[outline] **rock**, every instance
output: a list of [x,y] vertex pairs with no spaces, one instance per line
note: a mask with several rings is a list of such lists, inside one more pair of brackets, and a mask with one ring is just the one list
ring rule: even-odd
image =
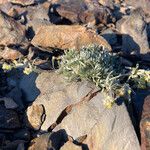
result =
[[146,22],[144,20],[144,15],[143,11],[139,8],[140,9],[137,9],[129,16],[118,21],[117,23],[117,27],[121,33],[122,35],[122,49],[125,53],[129,54],[134,53],[136,55],[142,54],[145,55],[150,52],[147,36],[146,29]]
[[111,46],[116,44],[117,42],[117,33],[116,33],[111,29],[109,28],[107,29],[103,31],[102,31],[101,35]]
[[[149,15],[150,15],[149,9],[150,5],[150,1],[148,0],[125,0],[126,4],[133,6],[135,9],[141,7],[144,11],[146,13]],[[141,6],[141,4],[142,4],[142,5]]]
[[79,25],[73,26],[62,25],[56,26],[57,25],[53,25],[49,26],[45,26],[41,27],[38,33],[36,34],[31,42],[34,46],[42,47],[48,49],[52,48],[65,49],[76,48],[78,49],[84,46],[92,44],[96,44],[101,45],[108,49],[109,50],[111,50],[111,48],[109,44],[100,36],[92,32],[88,31],[87,30],[86,28]]
[[31,27],[35,33],[36,35],[37,33],[40,28],[41,27],[45,25],[50,25],[51,23],[49,21],[48,10],[49,12],[49,7],[45,8],[43,5],[39,5],[39,6],[32,8],[34,7],[28,7],[27,12],[28,10],[27,19],[27,25],[30,29]]
[[[115,107],[111,110],[108,110],[108,112],[105,112],[101,114],[101,118],[93,127],[87,136],[87,137],[83,143],[87,145],[87,147],[91,150],[96,150],[101,149],[108,150],[112,149],[113,150],[118,150],[122,149],[125,150],[129,150],[133,149],[136,150],[140,150],[140,148],[138,140],[136,135],[135,132],[133,132],[134,129],[128,115],[128,113],[124,105],[120,106],[113,106]],[[109,118],[106,117],[109,116]]]
[[89,82],[84,81],[75,83],[76,82],[69,83],[64,80],[63,76],[58,74],[55,72],[47,73],[49,72],[44,72],[39,75],[36,81],[36,85],[41,93],[38,97],[33,103],[32,105],[38,104],[42,104],[45,109],[46,119],[42,125],[41,130],[45,131],[46,130],[50,131],[52,130],[56,132],[63,130],[70,136],[76,139],[81,137],[87,134],[87,139],[84,140],[83,143],[88,146],[90,150],[104,149],[108,150],[114,148],[115,150],[126,149],[140,150],[139,143],[130,119],[124,104],[120,105],[115,104],[111,109],[106,109],[103,104],[103,102],[107,95],[103,93],[97,92],[93,92],[98,89]]
[[24,8],[17,5],[14,6],[12,3],[9,2],[1,5],[0,6],[1,11],[8,15],[9,16],[10,16],[16,19],[17,17],[17,20],[20,16],[22,14],[26,11],[25,10]]
[[0,125],[0,129],[13,129],[20,128],[21,126],[17,112],[11,109],[7,109],[3,106],[0,106],[0,120],[1,124]]
[[0,36],[0,45],[7,45],[5,46],[10,45],[21,44],[21,43],[26,41],[25,35],[25,31],[23,27],[22,25],[21,27],[21,24],[17,22],[10,17],[7,16],[7,15],[0,11],[0,31],[1,29]]
[[9,0],[10,2],[14,4],[18,4],[24,6],[33,5],[35,2],[35,0]]
[[0,52],[0,57],[1,57],[6,60],[15,60],[22,57],[24,55],[20,54],[22,53],[18,51],[7,47],[5,47],[5,49],[1,51]]
[[12,100],[14,99],[3,97],[5,98],[0,98],[0,102],[3,101],[6,108],[9,109],[14,109],[18,107],[18,105]]
[[44,112],[45,111],[43,105],[32,105],[28,107],[27,110],[26,115],[27,113],[27,121],[30,127],[36,130],[39,130],[43,122],[45,117]]
[[69,141],[63,145],[60,150],[82,150],[82,147],[80,146],[78,146],[73,143]]
[[149,110],[150,106],[150,95],[145,98],[143,108],[142,115],[140,123],[141,140],[141,148],[142,150],[146,150],[150,149],[150,108]]
[[52,8],[56,6],[55,5],[57,5],[56,10],[57,13],[62,17],[66,19],[67,19],[73,23],[81,23],[85,24],[89,23],[95,25],[98,23],[102,23],[107,24],[110,20],[110,10],[105,7],[101,6],[97,0],[84,0],[80,1],[64,0],[65,1],[58,0],[56,4],[55,2],[54,6],[52,6]]
[[63,132],[59,131],[57,132],[47,133],[43,134],[40,136],[32,140],[28,149],[29,150],[49,150],[47,149],[52,150],[50,149],[54,150],[58,150],[61,146],[63,142],[64,144],[65,139],[64,138]]
[[[46,118],[44,122],[41,127],[41,130],[46,130],[56,121],[58,117],[65,108],[70,104],[78,102],[79,100],[76,95],[78,90],[82,90],[82,88],[86,86],[86,83],[84,84],[80,87],[74,83],[69,86],[68,87],[68,83],[65,81],[64,81],[63,77],[55,73],[41,73],[36,80],[36,85],[38,89],[39,89],[41,93],[36,99],[33,103],[32,105],[37,104],[41,104],[44,106],[45,110]],[[89,91],[91,90],[87,88],[86,90]],[[71,92],[74,91],[74,93]],[[79,93],[82,95],[81,93],[83,92]],[[44,87],[43,85],[44,82]],[[81,82],[80,84],[82,84]],[[80,95],[79,97],[81,97]]]

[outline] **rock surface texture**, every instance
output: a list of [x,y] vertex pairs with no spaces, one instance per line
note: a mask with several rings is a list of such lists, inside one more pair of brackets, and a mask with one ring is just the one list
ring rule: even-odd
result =
[[103,104],[103,100],[105,99],[105,95],[103,93],[99,93],[94,86],[87,82],[72,83],[68,83],[64,80],[62,76],[54,72],[50,73],[41,73],[36,80],[36,84],[41,93],[32,105],[43,105],[45,109],[46,118],[44,122],[41,127],[41,130],[52,130],[56,132],[63,130],[70,136],[74,139],[77,139],[83,136],[87,136],[83,142],[91,150],[103,149],[106,150],[113,149],[118,150],[122,149],[126,150],[131,149],[139,150],[140,148],[138,141],[126,109],[124,104],[119,106],[115,105],[112,109],[106,109]]
[[86,28],[78,25],[74,26],[61,25],[57,26],[52,25],[50,26],[45,26],[41,27],[39,31],[34,37],[32,41],[32,43],[34,46],[43,47],[48,49],[52,48],[65,49],[76,48],[78,49],[84,46],[92,44],[96,44],[101,45],[110,50],[111,50],[111,48],[109,44],[100,36],[96,35],[96,34],[86,30]]
[[146,22],[144,20],[144,11],[143,13],[142,9],[138,8],[139,9],[134,10],[131,15],[122,19],[117,22],[118,23],[118,27],[119,31],[123,34],[122,37],[122,48],[125,53],[129,54],[133,54],[137,55],[142,54],[146,54],[150,52],[149,45],[147,37],[146,27]]

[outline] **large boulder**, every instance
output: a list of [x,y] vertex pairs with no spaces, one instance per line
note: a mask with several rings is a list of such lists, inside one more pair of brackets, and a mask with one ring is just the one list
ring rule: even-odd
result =
[[97,44],[103,46],[109,50],[111,50],[111,48],[109,44],[100,36],[99,36],[96,34],[87,30],[86,28],[79,25],[67,26],[69,25],[53,25],[47,26],[48,25],[41,27],[37,34],[36,34],[31,42],[34,46],[42,47],[48,49],[54,48],[63,49],[63,50],[66,49],[74,48],[78,49],[84,46],[92,44]]
[[140,146],[130,119],[126,109],[125,105],[123,104],[119,106],[116,104],[110,109],[106,109],[103,104],[103,100],[104,101],[108,95],[97,91],[98,89],[92,84],[88,82],[84,81],[75,83],[76,82],[69,83],[64,80],[63,76],[58,74],[55,72],[50,73],[46,72],[41,74],[37,77],[36,82],[37,87],[41,93],[33,103],[32,105],[43,105],[45,109],[45,113],[46,117],[44,122],[41,127],[41,130],[46,131],[44,130],[59,132],[57,131],[63,130],[74,139],[79,139],[84,136],[85,138],[87,135],[87,138],[82,140],[84,144],[88,146],[92,150],[102,149],[106,150],[111,149],[119,150],[122,149],[126,150],[131,149],[136,150],[140,150]]
[[129,54],[133,54],[137,55],[141,54],[145,55],[150,52],[147,35],[146,28],[147,28],[146,23],[144,19],[144,13],[142,9],[138,8],[139,9],[134,10],[131,15],[126,17],[122,19],[117,22],[117,27],[120,32],[122,35],[122,49],[125,53]]

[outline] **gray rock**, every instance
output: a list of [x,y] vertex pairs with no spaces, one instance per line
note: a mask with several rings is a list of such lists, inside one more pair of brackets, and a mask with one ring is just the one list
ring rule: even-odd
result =
[[7,109],[3,106],[0,106],[0,123],[1,121],[0,125],[0,129],[13,129],[20,128],[21,126],[17,112],[11,109]]
[[25,29],[20,23],[16,22],[13,18],[9,17],[1,11],[0,12],[0,31],[1,29],[0,36],[0,45],[8,45],[13,44],[13,45],[17,44],[21,44],[22,42],[26,42],[25,33]]
[[120,32],[121,32],[122,36],[122,49],[125,53],[129,54],[133,53],[132,54],[138,55],[141,54],[145,55],[150,52],[147,35],[146,28],[147,28],[146,23],[144,19],[144,13],[141,8],[134,10],[131,15],[122,19],[117,22],[117,27]]
[[91,99],[86,98],[82,99],[88,93],[93,89],[95,89],[95,86],[87,82],[67,83],[62,76],[54,72],[48,73],[49,72],[40,74],[37,79],[36,84],[39,89],[41,93],[36,100],[32,105],[37,104],[42,104],[45,108],[46,119],[43,124],[41,128],[42,130],[52,129],[56,132],[62,130],[63,130],[69,135],[75,139],[82,136],[87,135],[87,139],[82,142],[91,150],[95,150],[100,149],[107,150],[112,149],[119,150],[121,149],[126,150],[131,149],[136,150],[140,150],[139,143],[130,119],[126,109],[125,105],[123,104],[119,106],[116,104],[110,109],[106,109],[103,104],[103,100],[108,96],[103,93],[99,93],[96,95],[89,98]]
[[[42,104],[44,106],[45,110],[46,118],[44,122],[41,127],[41,130],[47,130],[51,124],[52,125],[55,122],[60,114],[68,105],[78,102],[83,95],[82,92],[82,88],[87,86],[86,83],[82,84],[83,83],[80,83],[81,87],[80,88],[77,84],[73,83],[72,84],[68,86],[68,84],[63,78],[63,77],[55,73],[50,73],[46,72],[48,73],[41,73],[36,80],[36,85],[38,89],[39,89],[41,93],[36,99],[32,105]],[[77,96],[78,90],[80,90],[80,95]],[[90,89],[86,88],[87,92],[88,92],[92,89],[88,88]],[[74,91],[73,93],[71,92]]]

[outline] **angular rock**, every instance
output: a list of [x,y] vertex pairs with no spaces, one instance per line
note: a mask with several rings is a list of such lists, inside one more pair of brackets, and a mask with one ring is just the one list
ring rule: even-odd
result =
[[24,55],[20,54],[22,53],[18,51],[7,47],[5,47],[5,49],[1,51],[0,52],[0,57],[1,57],[6,60],[15,60],[22,57]]
[[67,19],[73,23],[81,23],[85,24],[90,23],[94,25],[96,25],[98,23],[102,23],[107,24],[110,20],[110,11],[105,7],[101,6],[97,0],[84,0],[80,1],[64,0],[65,1],[58,0],[56,4],[55,2],[54,6],[54,8],[57,3],[56,12],[60,15],[60,16]]
[[14,99],[3,97],[5,98],[0,98],[0,102],[3,101],[6,108],[9,109],[14,109],[18,107],[18,105],[12,100]]
[[74,144],[75,143],[73,143],[69,141],[63,145],[60,149],[61,150],[82,150],[82,147]]
[[0,129],[13,129],[20,128],[21,126],[17,112],[11,109],[7,109],[3,106],[0,106],[0,123],[1,121],[0,125]]
[[92,32],[88,31],[87,30],[86,28],[79,25],[71,26],[64,25],[60,25],[56,26],[57,25],[53,25],[49,26],[45,26],[41,27],[37,34],[36,34],[31,42],[34,46],[41,47],[48,49],[54,48],[63,49],[63,50],[66,49],[74,48],[78,49],[82,47],[83,46],[85,46],[93,44],[97,44],[103,46],[109,50],[111,50],[111,48],[109,44],[100,36]]
[[124,104],[119,106],[115,104],[111,109],[106,109],[103,104],[103,100],[105,99],[106,95],[102,93],[94,92],[96,93],[91,93],[91,90],[94,89],[96,90],[95,86],[88,82],[82,81],[84,82],[70,83],[66,82],[62,76],[54,72],[50,73],[46,72],[40,74],[36,80],[36,84],[41,93],[32,105],[37,104],[42,104],[45,108],[46,119],[42,125],[41,130],[46,130],[51,131],[53,128],[53,131],[58,131],[63,130],[74,139],[87,135],[87,139],[84,140],[84,144],[93,150],[102,149],[107,150],[115,148],[115,150],[126,149],[140,150],[139,143],[130,119]]
[[58,149],[62,146],[60,145],[65,142],[65,138],[64,137],[63,132],[59,131],[57,132],[47,133],[43,134],[40,136],[32,140],[28,149],[29,150],[52,150],[50,149],[55,150],[60,150]]
[[123,37],[122,38],[122,50],[126,53],[128,54],[133,53],[136,55],[142,54],[145,55],[150,52],[148,41],[146,30],[146,23],[144,19],[144,13],[141,8],[137,9],[129,16],[118,21],[117,23],[117,27],[121,33]]
[[49,12],[49,8],[50,7],[46,8],[42,5],[39,5],[39,6],[32,8],[34,7],[30,7],[26,10],[28,11],[27,18],[27,25],[30,29],[31,27],[35,33],[36,35],[37,33],[40,28],[41,27],[45,25],[50,25],[51,23],[49,21],[48,10]]
[[25,30],[22,25],[14,20],[10,17],[7,16],[7,15],[0,11],[0,31],[1,29],[0,36],[0,45],[7,45],[5,46],[9,45],[13,44],[13,45],[17,44],[21,44],[21,43],[26,41],[25,34]]
[[[83,89],[81,88],[87,85],[85,84],[84,84],[78,89],[78,85],[72,83],[69,87],[68,84],[63,78],[63,77],[55,73],[41,73],[36,80],[36,85],[38,89],[39,89],[41,93],[36,99],[32,105],[37,104],[41,104],[44,106],[45,110],[46,118],[44,122],[41,127],[41,130],[46,130],[55,122],[62,111],[63,110],[69,105],[73,103],[75,103],[79,101],[80,100],[76,98],[77,96],[77,91]],[[88,91],[91,90],[87,88],[86,90]],[[82,96],[82,90],[81,93],[80,93]],[[74,91],[74,93],[71,92]]]
[[41,105],[32,105],[27,108],[27,113],[26,111],[27,115],[27,122],[31,128],[36,129],[34,130],[39,130],[44,120],[44,107]]
[[141,138],[141,148],[142,150],[146,150],[150,149],[150,95],[146,97],[144,101],[143,109],[142,114],[142,118],[140,122],[140,126]]
[[150,1],[148,0],[125,0],[125,2],[129,5],[134,6],[132,7],[137,8],[141,7],[144,11],[146,13],[149,15],[150,15],[149,9],[150,7]]
[[[83,143],[87,145],[87,147],[91,150],[96,150],[101,149],[108,150],[112,149],[117,150],[123,149],[124,150],[129,150],[131,149],[136,150],[140,150],[140,146],[136,135],[134,131],[134,129],[128,115],[128,113],[124,105],[120,106],[115,106],[112,111],[110,109],[110,112],[105,112],[101,114],[101,118],[93,127],[87,136],[87,137]],[[108,118],[107,117],[107,116],[112,116]]]
[[24,6],[26,6],[31,5],[35,3],[35,0],[9,0],[10,2],[14,4],[18,4]]

